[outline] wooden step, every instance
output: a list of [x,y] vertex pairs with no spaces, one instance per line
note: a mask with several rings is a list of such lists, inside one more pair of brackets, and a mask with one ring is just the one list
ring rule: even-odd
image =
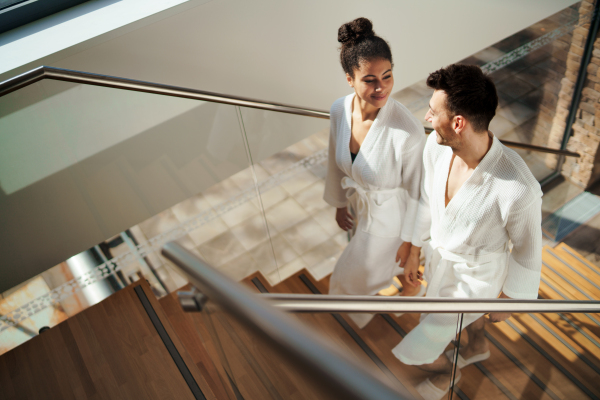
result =
[[[306,324],[325,336],[334,343],[347,354],[352,356],[361,364],[377,374],[385,382],[392,387],[394,387],[401,391],[406,390],[412,393],[415,397],[419,398],[418,395],[407,382],[400,379],[386,367],[389,363],[386,357],[390,357],[395,359],[391,353],[383,355],[373,350],[371,357],[365,352],[365,348],[360,345],[340,323],[333,314],[323,313],[299,313],[295,316]],[[310,290],[299,277],[304,276],[314,282],[315,281],[307,270],[302,270],[275,286],[272,293],[292,293],[313,294]],[[351,320],[344,318],[343,323],[352,331],[360,336],[360,330]],[[368,343],[363,343],[362,346],[368,345]]]
[[[207,388],[203,388],[203,392],[208,391],[212,392],[214,397],[218,399],[236,399],[235,395],[233,391],[226,373],[219,359],[218,353],[210,335],[203,324],[194,313],[185,312],[180,306],[176,291],[160,299],[159,302],[165,314],[182,343],[187,350],[196,366],[197,366],[206,383]],[[188,285],[179,290],[189,290],[192,288]]]
[[593,300],[600,300],[600,290],[595,283],[591,281],[589,277],[592,274],[585,271],[581,272],[581,276],[578,272],[579,268],[574,271],[575,268],[565,264],[563,259],[548,246],[544,246],[542,259],[544,264],[543,269],[545,274],[549,273],[547,270],[551,268],[553,273],[558,275],[572,286],[577,288]]
[[571,247],[564,243],[560,243],[553,249],[560,254],[565,256],[569,261],[573,265],[579,267],[584,267],[590,270],[596,274],[596,278],[594,279],[599,279],[600,275],[600,267],[591,262],[584,257]]

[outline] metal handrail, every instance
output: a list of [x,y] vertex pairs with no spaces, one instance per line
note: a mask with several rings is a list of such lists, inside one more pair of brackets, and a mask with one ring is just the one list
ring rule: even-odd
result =
[[309,377],[321,387],[335,392],[337,398],[352,399],[386,399],[413,398],[408,392],[400,393],[391,389],[376,378],[367,370],[337,351],[313,332],[281,311],[269,306],[268,302],[255,295],[248,289],[237,283],[211,267],[176,242],[169,242],[162,249],[162,254],[180,268],[190,281],[200,292],[260,338],[265,340],[289,360],[291,364],[301,369],[304,375]]
[[522,313],[583,313],[587,312],[596,313],[600,312],[600,301],[554,300],[482,299],[417,298],[410,297],[388,296],[321,295],[304,294],[261,294],[272,305],[287,312],[336,313],[344,312],[359,313],[396,313],[400,312],[429,313],[478,313],[499,312]]
[[[326,119],[330,119],[329,111],[311,109],[287,104],[229,95],[181,87],[105,75],[45,66],[41,66],[0,83],[0,97],[32,84],[43,79],[48,79],[134,91],[213,102],[265,110]],[[518,148],[533,151],[573,157],[580,157],[579,153],[510,141],[500,140],[500,142],[509,147]],[[432,131],[429,127],[425,129],[428,133]]]

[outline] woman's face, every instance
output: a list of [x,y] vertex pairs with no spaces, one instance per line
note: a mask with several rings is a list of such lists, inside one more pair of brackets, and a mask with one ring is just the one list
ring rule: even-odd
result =
[[390,61],[385,59],[376,59],[369,61],[365,61],[360,64],[360,68],[354,70],[354,78],[347,74],[347,80],[350,86],[354,88],[357,96],[365,102],[377,108],[383,107],[386,103],[392,90],[394,82],[393,78],[392,67]]

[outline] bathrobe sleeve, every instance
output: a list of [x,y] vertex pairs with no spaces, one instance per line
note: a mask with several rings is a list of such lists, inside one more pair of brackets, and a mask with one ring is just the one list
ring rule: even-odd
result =
[[509,258],[508,273],[503,288],[503,293],[512,298],[521,299],[537,299],[540,281],[542,261],[541,203],[541,193],[533,199],[530,204],[517,211],[512,212],[508,215],[506,226],[513,248]]
[[402,156],[402,185],[407,192],[406,203],[406,208],[401,235],[401,239],[406,242],[412,242],[421,191],[421,182],[423,166],[423,151],[427,137],[420,131],[411,134],[412,146],[406,146]]
[[431,222],[431,216],[430,201],[429,197],[431,192],[431,182],[433,178],[434,168],[434,164],[432,158],[432,145],[435,144],[435,132],[432,132],[428,137],[422,157],[422,174],[420,182],[420,197],[416,214],[412,238],[412,245],[422,248],[425,242],[430,236]]
[[343,189],[341,185],[341,179],[347,175],[338,167],[336,160],[336,156],[337,122],[343,110],[343,98],[333,104],[330,111],[330,132],[328,154],[328,162],[327,175],[325,180],[324,199],[328,204],[337,208],[346,207],[348,202],[346,195],[347,189]]

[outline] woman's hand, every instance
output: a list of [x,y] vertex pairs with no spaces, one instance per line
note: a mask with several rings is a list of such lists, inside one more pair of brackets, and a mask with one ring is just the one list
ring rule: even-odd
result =
[[409,242],[403,242],[399,247],[397,251],[396,258],[396,263],[400,262],[399,267],[403,269],[405,265],[409,256],[412,244]]
[[[492,312],[488,314],[489,321],[493,323],[501,322],[506,320],[506,319],[510,318],[511,314],[512,313],[498,312]],[[499,297],[500,298],[510,299],[510,297],[506,295],[502,292]]]
[[404,272],[405,278],[408,283],[414,287],[421,285],[422,276],[419,270],[420,260],[420,247],[412,246],[406,262],[404,266]]
[[342,230],[347,231],[351,229],[352,229],[354,224],[352,215],[347,211],[347,207],[342,207],[344,208],[337,208],[336,213],[336,221],[338,225]]

